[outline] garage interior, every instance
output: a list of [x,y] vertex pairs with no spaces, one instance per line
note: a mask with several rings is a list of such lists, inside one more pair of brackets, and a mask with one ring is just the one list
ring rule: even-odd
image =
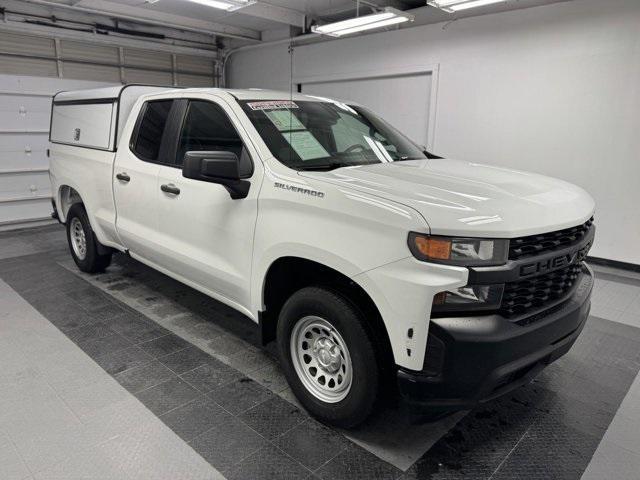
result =
[[[640,479],[640,216],[636,210],[640,199],[640,2],[633,0],[505,0],[450,13],[423,0],[224,0],[238,8],[228,11],[193,0],[0,0],[0,366],[0,479],[463,479]],[[529,384],[474,409],[437,417],[418,413],[400,401],[390,401],[365,424],[353,430],[332,429],[309,416],[290,390],[279,366],[273,344],[261,347],[258,328],[242,314],[120,253],[103,274],[80,273],[69,254],[64,227],[52,218],[48,149],[52,97],[56,92],[130,83],[205,88],[261,88],[348,100],[367,106],[435,155],[552,176],[583,187],[596,201],[597,238],[587,260],[596,272],[591,311],[586,327],[573,348]],[[411,21],[340,37],[317,33],[319,26],[381,11],[388,6],[409,16]]]

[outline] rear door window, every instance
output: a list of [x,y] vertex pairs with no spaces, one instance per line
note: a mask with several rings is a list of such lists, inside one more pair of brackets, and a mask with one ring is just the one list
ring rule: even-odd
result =
[[142,111],[132,144],[132,151],[140,158],[147,161],[156,162],[159,160],[162,142],[173,102],[172,100],[147,101],[143,107]]

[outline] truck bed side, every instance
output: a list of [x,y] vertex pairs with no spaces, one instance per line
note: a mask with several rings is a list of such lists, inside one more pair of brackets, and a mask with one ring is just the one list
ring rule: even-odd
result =
[[64,223],[69,208],[74,201],[74,195],[79,195],[86,208],[91,225],[99,240],[104,245],[122,249],[115,228],[116,213],[113,192],[113,168],[116,153],[109,151],[52,143],[50,149],[50,173],[54,198],[60,219]]

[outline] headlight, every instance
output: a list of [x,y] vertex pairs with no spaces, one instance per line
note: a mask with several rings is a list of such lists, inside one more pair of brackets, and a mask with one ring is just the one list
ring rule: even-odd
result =
[[411,232],[408,238],[409,248],[414,256],[419,260],[437,263],[462,266],[480,266],[501,265],[507,263],[508,251],[508,240],[498,239],[462,238],[434,236]]
[[494,310],[500,307],[503,292],[504,288],[504,284],[497,284],[493,285],[469,285],[450,291],[440,292],[433,297],[432,312],[436,313],[441,312],[459,312],[467,310],[477,311],[480,310]]

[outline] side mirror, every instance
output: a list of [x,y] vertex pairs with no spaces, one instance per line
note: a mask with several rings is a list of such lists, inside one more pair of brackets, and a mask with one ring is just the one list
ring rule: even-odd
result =
[[239,160],[235,153],[227,151],[187,151],[184,157],[182,173],[184,177],[197,180],[221,184],[227,189],[232,199],[238,199],[245,198],[248,194],[250,186],[250,182],[246,180],[240,179]]

